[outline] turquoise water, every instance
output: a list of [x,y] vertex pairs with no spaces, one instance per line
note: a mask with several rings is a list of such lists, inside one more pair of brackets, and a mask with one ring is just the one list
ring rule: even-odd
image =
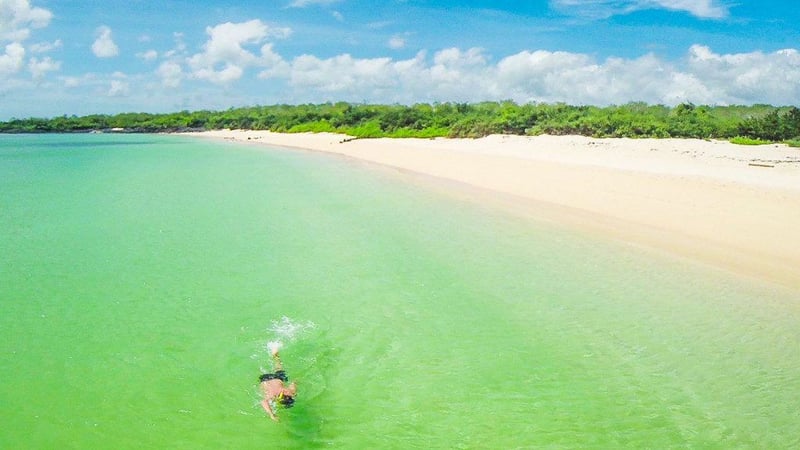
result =
[[[718,272],[712,269],[518,217],[410,183],[407,176],[324,155],[170,136],[47,135],[0,137],[0,362],[1,448],[797,448],[800,441],[800,293]],[[296,408],[280,411],[281,423],[272,423],[258,405],[257,376],[270,367],[266,342],[283,340],[282,360],[300,389]]]

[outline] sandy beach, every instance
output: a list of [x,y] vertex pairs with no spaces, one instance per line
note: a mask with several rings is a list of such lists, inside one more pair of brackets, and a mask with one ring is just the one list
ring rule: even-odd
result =
[[262,131],[223,130],[189,134],[205,137],[332,153],[442,180],[453,186],[463,186],[462,194],[502,205],[522,214],[529,214],[660,251],[664,251],[727,270],[800,289],[800,149],[783,145],[739,146],[727,142],[677,139],[599,139],[577,136],[491,136],[479,139],[355,139],[335,134],[285,134]]

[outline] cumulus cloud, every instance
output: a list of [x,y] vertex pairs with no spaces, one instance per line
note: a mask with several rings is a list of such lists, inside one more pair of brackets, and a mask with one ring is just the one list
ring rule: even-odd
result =
[[615,15],[628,14],[636,11],[652,9],[662,9],[686,12],[699,18],[708,19],[719,19],[727,17],[729,13],[728,7],[717,0],[551,0],[551,6],[555,9],[568,14],[595,19],[607,18]]
[[53,61],[50,57],[46,57],[40,60],[34,57],[29,60],[28,68],[32,75],[34,79],[38,80],[43,78],[46,73],[60,70],[61,62],[57,61]]
[[421,52],[414,59],[396,60],[389,58],[358,59],[346,54],[324,59],[309,55],[300,56],[290,62],[286,76],[296,101],[338,100],[412,103],[420,101],[474,101],[512,99],[518,102],[560,102],[603,105],[638,101],[672,105],[682,102],[713,104],[748,104],[757,103],[794,104],[800,101],[800,52],[792,49],[769,53],[716,54],[706,46],[692,46],[683,62],[668,62],[650,53],[633,59],[611,58],[600,61],[589,55],[577,53],[540,51],[525,51],[502,58],[496,63],[481,49],[446,49],[435,53],[431,59]]
[[2,0],[0,3],[0,40],[14,41],[19,42],[26,40],[30,35],[30,28],[42,28],[48,25],[53,16],[51,12],[45,9],[37,7],[32,8],[28,0]]
[[18,72],[23,67],[25,54],[25,50],[23,46],[16,42],[6,45],[4,54],[0,54],[0,74],[12,74]]
[[365,100],[387,102],[404,102],[429,101],[443,98],[456,101],[469,100],[471,95],[481,91],[486,92],[484,87],[490,80],[487,73],[490,69],[485,55],[481,49],[472,49],[465,51],[453,48],[440,51],[434,55],[432,64],[428,62],[424,52],[420,52],[412,59],[395,61],[390,58],[359,59],[346,54],[324,59],[309,55],[298,56],[291,63],[289,74],[289,84],[305,101],[313,101],[315,95],[327,99]]
[[397,83],[390,58],[357,59],[348,54],[344,54],[331,58],[321,59],[311,55],[303,55],[293,59],[289,76],[289,85],[303,89],[311,89],[318,92],[327,93],[335,92],[350,95],[360,92],[367,93],[361,89],[391,88],[395,87]]
[[163,86],[168,87],[178,87],[183,77],[183,73],[181,65],[173,61],[164,61],[159,67],[156,72],[160,78]]
[[119,52],[119,50],[112,37],[112,30],[107,26],[104,25],[97,28],[96,33],[96,39],[92,45],[92,50],[95,56],[99,58],[107,58],[117,56]]
[[797,104],[800,97],[800,53],[795,49],[786,49],[771,53],[756,52],[724,55],[715,53],[707,46],[695,45],[690,48],[688,59],[688,72],[703,81],[710,98],[727,97],[732,103],[750,103]]
[[[23,70],[26,65],[25,59],[28,52],[35,53],[42,53],[50,51],[62,45],[60,39],[50,43],[43,42],[30,45],[27,49],[23,42],[30,38],[32,28],[33,29],[46,27],[52,18],[52,13],[46,9],[30,6],[29,0],[0,0],[0,76],[3,76],[3,82],[8,84],[12,81],[11,77]],[[41,60],[34,58],[26,63],[34,78],[39,79],[48,71],[57,70],[60,64],[48,58]]]
[[29,47],[30,51],[34,53],[44,53],[49,52],[53,50],[61,48],[63,44],[62,45],[62,40],[58,39],[52,42],[42,42],[34,44]]
[[128,95],[129,91],[129,86],[127,82],[120,80],[111,80],[110,88],[109,89],[107,95],[112,97],[119,96],[124,96]]
[[210,39],[203,45],[203,51],[188,58],[189,65],[195,78],[207,80],[219,84],[226,84],[241,78],[246,68],[253,66],[260,66],[265,67],[277,65],[282,61],[273,51],[270,43],[263,44],[259,56],[244,47],[262,44],[270,37],[283,38],[287,37],[292,31],[287,28],[272,28],[257,19],[246,22],[238,23],[224,23],[205,29]]
[[122,80],[111,80],[109,89],[106,94],[110,97],[121,97],[128,96],[130,91],[129,82]]

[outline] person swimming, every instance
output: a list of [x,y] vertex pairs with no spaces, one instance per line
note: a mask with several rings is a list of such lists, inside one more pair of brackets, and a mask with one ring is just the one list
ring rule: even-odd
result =
[[274,422],[279,420],[276,414],[277,406],[279,404],[287,408],[293,407],[297,390],[296,382],[292,382],[287,386],[284,384],[289,382],[288,376],[283,368],[278,352],[280,347],[270,342],[270,351],[273,358],[275,372],[271,373],[265,373],[259,376],[260,387],[264,398],[260,404]]

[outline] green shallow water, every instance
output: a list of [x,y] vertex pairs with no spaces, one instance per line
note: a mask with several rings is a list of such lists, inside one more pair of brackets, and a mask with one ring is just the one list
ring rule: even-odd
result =
[[[0,386],[0,448],[798,448],[800,440],[800,294],[696,265],[517,217],[405,182],[406,176],[323,155],[168,136],[0,136],[0,364],[4,379]],[[297,407],[280,411],[281,424],[272,423],[258,406],[257,376],[269,366],[266,342],[282,340],[284,365],[299,387]]]

